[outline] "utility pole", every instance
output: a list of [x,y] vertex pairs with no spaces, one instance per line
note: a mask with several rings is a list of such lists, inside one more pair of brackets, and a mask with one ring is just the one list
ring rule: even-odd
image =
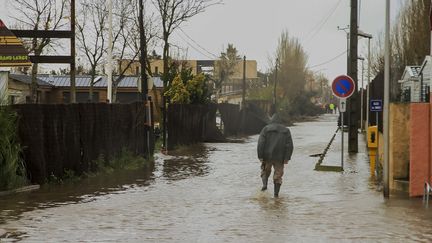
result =
[[242,101],[242,105],[244,108],[245,104],[246,88],[246,56],[244,56],[243,61],[243,84]]
[[112,102],[112,74],[113,70],[112,63],[112,53],[113,45],[112,40],[113,42],[112,33],[112,19],[113,15],[112,10],[113,6],[112,5],[112,0],[108,0],[108,11],[109,9],[108,19],[109,31],[108,36],[108,44],[107,73],[108,78],[107,83],[107,102],[110,103]]
[[140,49],[141,55],[140,59],[141,73],[141,92],[142,96],[141,99],[144,103],[147,99],[148,83],[148,77],[146,71],[146,63],[147,51],[146,38],[144,24],[144,5],[143,0],[139,0],[139,18],[140,40]]
[[390,0],[386,0],[385,21],[385,50],[384,61],[385,65],[384,70],[384,112],[383,116],[384,148],[384,154],[383,177],[383,186],[384,184],[383,193],[385,198],[389,198],[389,112],[390,78]]
[[70,43],[71,47],[71,54],[70,73],[70,103],[76,103],[76,84],[75,80],[76,74],[76,65],[75,58],[76,54],[75,35],[75,0],[71,0],[71,17],[70,15],[71,21],[71,31],[73,36],[72,37]]
[[[354,80],[356,88],[358,85],[358,73],[357,69],[358,65],[358,10],[358,0],[351,0],[350,40],[350,46],[349,57],[350,61],[349,72],[349,76]],[[358,153],[358,103],[357,101],[358,97],[358,93],[355,89],[353,96],[348,100],[349,114],[349,119],[348,148],[349,153]]]
[[275,108],[274,112],[276,113],[276,109],[277,97],[276,91],[277,89],[278,73],[278,66],[279,60],[278,58],[276,59],[275,72],[274,88],[274,92],[273,96],[274,95],[273,100],[274,110]]

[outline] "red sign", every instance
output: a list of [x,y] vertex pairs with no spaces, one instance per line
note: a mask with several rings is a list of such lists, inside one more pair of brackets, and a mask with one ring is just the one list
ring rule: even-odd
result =
[[354,80],[350,77],[345,75],[340,75],[342,76],[339,76],[335,79],[334,80],[332,84],[332,90],[334,95],[339,98],[349,98],[354,92],[356,88]]

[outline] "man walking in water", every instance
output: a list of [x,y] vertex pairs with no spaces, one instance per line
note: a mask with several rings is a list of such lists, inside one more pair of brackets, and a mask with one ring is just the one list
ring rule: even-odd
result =
[[268,179],[271,173],[272,166],[274,169],[273,179],[274,181],[274,196],[275,198],[279,196],[279,192],[282,182],[282,177],[284,173],[284,166],[291,158],[293,151],[293,143],[290,131],[288,128],[282,125],[278,115],[276,113],[272,118],[270,124],[264,127],[261,132],[259,137],[257,149],[258,153],[258,157],[261,162],[261,176],[263,184],[262,191],[267,190]]

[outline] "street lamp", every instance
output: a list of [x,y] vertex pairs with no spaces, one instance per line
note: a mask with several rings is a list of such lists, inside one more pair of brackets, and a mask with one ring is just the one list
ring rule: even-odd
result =
[[359,58],[358,56],[358,60],[361,60],[362,65],[361,72],[361,106],[360,104],[361,110],[361,115],[360,119],[361,123],[360,125],[361,125],[360,131],[362,132],[364,131],[363,126],[363,115],[364,111],[363,107],[363,100],[364,95],[363,90],[364,90],[363,86],[364,74],[364,62],[365,58],[364,58],[360,56]]
[[370,96],[370,91],[371,71],[370,69],[371,65],[371,58],[370,43],[372,38],[373,38],[371,34],[368,34],[360,30],[358,32],[358,36],[360,37],[367,38],[368,40],[368,68],[367,75],[368,83],[367,81],[366,100],[366,129],[368,129],[369,123],[369,116]]
[[347,56],[347,74],[348,76],[349,66],[349,62],[350,64],[349,57],[349,41],[350,35],[349,31],[348,31],[350,27],[349,28],[349,24],[348,26],[344,28],[340,28],[338,25],[337,28],[339,31],[344,31],[346,33],[347,45],[347,50],[346,48]]
[[385,41],[384,64],[384,108],[383,121],[384,143],[384,154],[383,177],[383,181],[384,189],[383,191],[385,199],[389,197],[389,104],[389,100],[390,91],[389,93],[390,75],[390,0],[386,0],[385,17]]

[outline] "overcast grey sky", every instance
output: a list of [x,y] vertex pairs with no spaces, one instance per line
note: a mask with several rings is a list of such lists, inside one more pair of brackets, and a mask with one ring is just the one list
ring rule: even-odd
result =
[[[304,46],[309,56],[309,66],[320,64],[332,59],[346,50],[346,33],[337,30],[337,26],[346,27],[349,23],[350,0],[229,0],[225,0],[225,4],[213,7],[186,24],[183,29],[186,33],[210,52],[217,54],[229,43],[233,43],[241,53],[246,55],[250,59],[257,59],[259,68],[264,71],[269,68],[269,57],[273,56],[277,45],[278,38],[283,30],[287,30],[291,35],[299,38]],[[361,0],[361,8],[360,29],[375,36],[384,31],[385,0]],[[321,71],[330,79],[346,72],[346,56],[343,55],[334,61],[312,69],[316,71]],[[193,44],[183,33],[179,32],[175,37],[177,43],[182,46],[188,46],[185,40]],[[399,9],[404,0],[391,0],[393,17]],[[359,53],[367,57],[367,41],[359,41]],[[191,58],[206,58],[203,54],[189,47],[188,53]],[[211,55],[202,51],[205,55]]]
[[[287,30],[291,36],[299,37],[309,56],[309,66],[314,66],[332,59],[346,50],[346,33],[337,30],[337,26],[345,27],[349,22],[350,0],[224,0],[224,4],[211,7],[205,12],[193,18],[182,26],[182,29],[188,36],[180,31],[174,34],[173,39],[176,45],[187,48],[188,59],[208,59],[213,57],[210,53],[218,55],[228,43],[233,43],[242,55],[246,55],[248,59],[254,59],[258,61],[258,66],[261,71],[266,71],[269,67],[269,58],[274,54],[279,36],[283,30]],[[360,29],[376,37],[384,28],[384,14],[385,0],[361,0],[361,8]],[[346,73],[346,56],[342,55],[330,63],[313,68],[314,71],[322,71],[330,80],[338,75]],[[0,18],[4,19],[7,25],[11,25],[9,16],[12,10],[10,6],[11,0],[0,0],[1,6],[7,6],[0,8]],[[392,17],[394,18],[401,5],[405,0],[391,0],[392,6]],[[359,41],[359,50],[361,55],[367,56],[367,41]],[[194,41],[203,47],[206,51],[196,45]]]

